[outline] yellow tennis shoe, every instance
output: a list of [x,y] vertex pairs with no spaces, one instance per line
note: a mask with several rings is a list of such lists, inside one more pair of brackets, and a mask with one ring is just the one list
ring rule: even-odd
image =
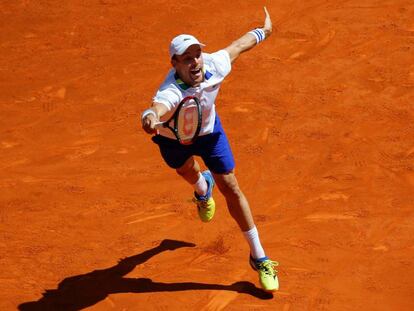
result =
[[271,261],[267,256],[259,260],[255,260],[250,256],[249,262],[252,268],[257,271],[259,275],[259,279],[262,289],[268,292],[278,291],[279,287],[279,283],[277,275],[277,271],[273,268],[279,265],[276,261]]
[[196,203],[198,210],[198,214],[200,219],[204,222],[208,222],[212,220],[214,216],[215,212],[215,202],[212,196],[212,192],[215,184],[214,179],[210,171],[206,171],[202,172],[202,174],[206,180],[208,185],[208,189],[206,195],[202,196],[198,195],[196,192],[194,193],[195,197],[193,201]]

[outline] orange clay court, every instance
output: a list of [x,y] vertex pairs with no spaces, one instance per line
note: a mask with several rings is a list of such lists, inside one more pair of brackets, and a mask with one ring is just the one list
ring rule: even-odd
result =
[[[96,0],[92,1],[1,1],[0,11],[0,310],[300,310],[365,310],[414,311],[414,3],[408,0],[290,1],[201,1],[197,2]],[[212,223],[201,223],[191,199],[193,190],[162,161],[158,148],[140,128],[140,117],[169,69],[168,42],[178,33],[191,33],[207,44],[205,51],[212,52],[222,48],[263,22],[263,5],[267,6],[273,21],[273,35],[237,60],[215,103],[235,155],[238,181],[249,200],[265,251],[279,263],[280,290],[272,296],[261,291],[256,274],[248,265],[248,245],[227,210],[223,197],[215,190],[217,213]]]

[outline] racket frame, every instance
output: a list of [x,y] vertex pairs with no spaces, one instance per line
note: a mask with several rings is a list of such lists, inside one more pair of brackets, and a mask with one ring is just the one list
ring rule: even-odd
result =
[[[180,144],[187,145],[194,143],[198,136],[200,132],[202,123],[202,113],[200,101],[197,97],[193,96],[187,96],[181,100],[174,113],[167,121],[162,122],[158,122],[154,125],[156,129],[161,128],[167,128],[172,131],[177,140]],[[178,129],[177,125],[178,123],[179,113],[181,109],[186,102],[191,99],[195,101],[197,108],[197,127],[195,132],[191,140],[184,142],[180,137],[178,133]],[[170,122],[174,119],[174,127],[170,127]]]

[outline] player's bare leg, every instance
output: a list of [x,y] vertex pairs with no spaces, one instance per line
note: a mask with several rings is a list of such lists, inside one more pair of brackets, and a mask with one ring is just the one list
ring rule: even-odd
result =
[[230,172],[225,174],[213,174],[217,185],[220,191],[225,197],[228,208],[231,215],[235,220],[243,232],[247,231],[251,229],[255,226],[249,204],[245,196],[241,190],[239,186],[234,172]]
[[196,203],[198,210],[198,214],[200,218],[203,222],[207,222],[211,221],[214,216],[215,212],[215,204],[214,200],[212,196],[212,191],[215,183],[210,171],[205,171],[200,174],[200,167],[198,163],[194,158],[195,157],[190,157],[180,168],[176,169],[177,173],[185,179],[189,183],[194,187],[195,193],[194,192],[195,197],[194,202]]
[[225,198],[230,213],[237,223],[242,231],[250,247],[250,263],[253,269],[259,272],[259,280],[264,290],[273,291],[278,289],[279,285],[275,269],[274,268],[277,264],[276,262],[272,261],[266,256],[263,248],[260,242],[259,235],[253,219],[249,204],[239,186],[234,171],[224,174],[214,174],[214,178],[220,191],[221,191]]
[[198,163],[194,158],[195,157],[190,157],[180,168],[176,169],[176,172],[181,176],[189,183],[193,186],[197,181],[199,179],[200,167]]

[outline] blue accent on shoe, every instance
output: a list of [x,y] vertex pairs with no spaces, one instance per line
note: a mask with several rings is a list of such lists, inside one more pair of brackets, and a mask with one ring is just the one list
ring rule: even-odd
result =
[[206,201],[212,196],[212,192],[215,182],[213,177],[210,171],[208,170],[205,171],[201,173],[206,180],[208,187],[208,189],[206,195],[202,196],[198,195],[195,191],[194,194],[197,200],[201,200]]
[[257,270],[258,269],[258,265],[263,262],[269,259],[267,256],[257,259],[253,258],[250,253],[249,262],[253,269]]

